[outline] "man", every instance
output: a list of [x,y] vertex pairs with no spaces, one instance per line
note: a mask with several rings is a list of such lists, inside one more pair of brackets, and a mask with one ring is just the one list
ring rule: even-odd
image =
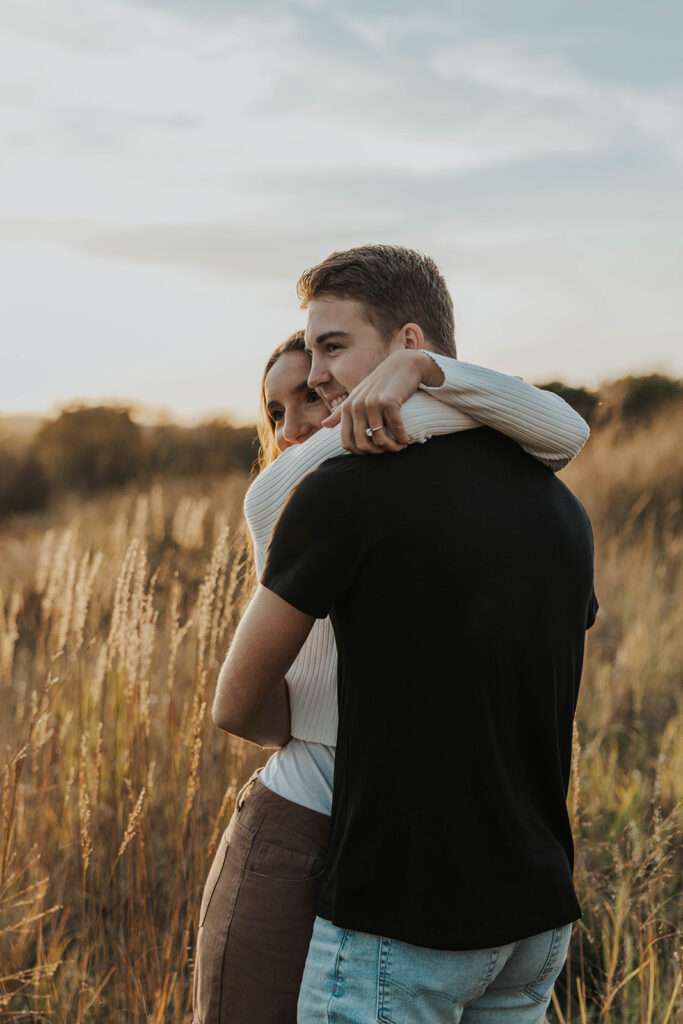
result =
[[[541,1021],[569,942],[570,923],[580,915],[571,877],[572,848],[565,802],[584,633],[595,617],[590,526],[581,506],[554,476],[509,440],[483,428],[443,437],[382,460],[333,459],[306,478],[293,494],[275,531],[261,588],[246,614],[221,675],[214,716],[249,691],[269,696],[260,734],[287,735],[286,695],[280,682],[317,617],[332,617],[339,651],[339,725],[330,853],[300,1001],[301,1021],[325,1020],[327,1011],[346,1022],[472,1020]],[[415,372],[439,386],[439,364],[420,349],[444,351],[453,335],[451,299],[433,263],[407,250],[377,246],[335,255],[302,277],[300,288],[309,312],[307,342],[312,354],[311,382],[334,408],[353,391],[342,430],[357,451],[396,449],[401,446],[400,397],[384,395],[383,365],[403,359],[411,392]]]

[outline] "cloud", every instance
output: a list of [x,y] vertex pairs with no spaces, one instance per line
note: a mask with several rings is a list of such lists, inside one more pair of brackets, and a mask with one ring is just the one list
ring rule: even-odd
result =
[[499,41],[491,42],[475,40],[462,46],[436,50],[432,62],[437,74],[446,79],[458,79],[504,93],[518,93],[541,99],[585,100],[593,95],[590,83],[563,60],[553,55],[527,53],[523,46],[515,41]]
[[642,91],[637,92],[631,89],[621,89],[617,93],[625,110],[640,134],[658,145],[661,151],[667,152],[676,163],[683,164],[683,89],[670,95],[664,94],[649,94]]
[[[549,133],[543,132],[544,145],[549,149],[562,138],[571,149],[572,140],[580,144],[582,136],[587,150],[599,151],[618,146],[622,140],[640,135],[658,143],[665,154],[676,161],[681,159],[683,140],[683,117],[679,97],[670,95],[671,90],[640,90],[618,83],[606,82],[571,65],[567,59],[554,54],[533,52],[528,45],[514,40],[478,42],[436,50],[431,62],[437,74],[448,81],[464,82],[494,94],[500,110],[514,102],[519,116],[519,99],[528,101],[525,109],[530,125],[547,117]],[[515,129],[522,118],[512,122]]]
[[356,222],[352,227],[346,228],[313,222],[295,232],[278,230],[264,226],[257,230],[233,224],[212,222],[169,225],[143,225],[127,227],[83,222],[52,222],[21,220],[0,220],[0,242],[26,244],[46,243],[103,261],[189,270],[215,285],[230,281],[248,281],[251,285],[268,287],[274,282],[283,283],[293,291],[294,283],[304,268],[327,255],[332,248],[331,237],[338,248],[350,247],[377,237],[376,227],[368,223],[364,229]]
[[[256,339],[257,362],[297,311],[292,285],[302,269],[336,249],[368,241],[404,242],[431,253],[442,264],[458,295],[461,338],[474,337],[497,355],[495,339],[515,333],[515,352],[547,352],[557,338],[569,352],[572,332],[655,337],[681,309],[668,268],[676,263],[673,238],[681,215],[680,164],[682,158],[679,61],[646,28],[658,9],[623,0],[617,22],[600,7],[486,0],[468,5],[443,0],[333,3],[322,0],[94,0],[86,8],[72,0],[7,0],[0,15],[0,229],[4,258],[29,309],[36,292],[51,294],[66,336],[82,329],[85,352],[102,314],[119,297],[143,310],[145,331],[159,319],[160,338],[176,337],[175,367],[182,387],[193,319],[222,346],[223,336],[210,317],[226,321],[247,295],[257,297],[236,332]],[[123,314],[107,327],[110,345],[126,324]],[[35,322],[36,337],[49,326],[50,313]],[[122,375],[133,366],[139,330]],[[244,356],[224,349],[224,366]],[[629,310],[620,307],[619,293],[629,294]]]
[[[6,99],[2,133],[9,152],[0,191],[19,215],[101,219],[103,209],[121,221],[226,218],[234,215],[238,190],[247,211],[279,202],[279,182],[298,171],[306,177],[357,176],[370,172],[424,176],[537,161],[559,156],[586,159],[620,151],[627,141],[643,137],[678,161],[679,117],[672,97],[613,85],[606,87],[558,53],[545,52],[514,38],[485,39],[447,20],[437,4],[420,13],[376,11],[372,18],[322,5],[307,13],[290,4],[268,19],[269,6],[197,4],[198,17],[189,23],[184,5],[162,10],[153,4],[127,5],[111,1],[90,9],[85,35],[93,45],[74,50],[58,34],[53,41],[18,30],[17,3],[10,4],[10,26],[0,38],[0,91]],[[256,201],[246,181],[253,175],[262,185]],[[113,25],[117,45],[101,49]],[[34,9],[50,25],[45,0]],[[52,168],[47,182],[37,168]],[[201,15],[218,19],[208,27]]]

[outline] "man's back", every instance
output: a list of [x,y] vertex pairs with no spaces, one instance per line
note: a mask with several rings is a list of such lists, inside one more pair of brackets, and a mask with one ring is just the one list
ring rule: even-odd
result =
[[329,862],[323,883],[319,914],[337,925],[435,948],[474,949],[513,941],[571,921],[580,915],[571,879],[572,846],[565,801],[569,772],[572,722],[580,676],[585,629],[594,616],[591,530],[582,506],[551,473],[498,434],[482,429],[435,440],[383,459],[340,458],[325,465],[302,484],[285,512],[263,582],[297,606],[297,595],[283,579],[283,565],[296,576],[302,610],[333,617],[340,657],[339,698],[340,719]]

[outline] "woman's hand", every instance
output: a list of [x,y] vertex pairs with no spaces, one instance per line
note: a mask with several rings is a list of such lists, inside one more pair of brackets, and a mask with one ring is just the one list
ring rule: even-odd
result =
[[443,372],[427,352],[421,349],[402,349],[391,354],[362,381],[322,424],[331,428],[341,421],[341,443],[345,449],[356,454],[377,454],[388,451],[396,452],[402,450],[410,441],[400,413],[401,405],[416,392],[422,383],[437,388],[444,380]]

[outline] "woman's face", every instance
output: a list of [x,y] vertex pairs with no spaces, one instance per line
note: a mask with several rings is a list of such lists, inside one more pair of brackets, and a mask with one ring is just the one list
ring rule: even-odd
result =
[[322,422],[329,414],[327,408],[316,392],[308,387],[307,380],[310,370],[310,359],[305,352],[296,350],[283,353],[277,360],[266,376],[265,383],[265,394],[266,406],[273,428],[278,449],[282,451],[295,444],[301,443],[320,429]]

